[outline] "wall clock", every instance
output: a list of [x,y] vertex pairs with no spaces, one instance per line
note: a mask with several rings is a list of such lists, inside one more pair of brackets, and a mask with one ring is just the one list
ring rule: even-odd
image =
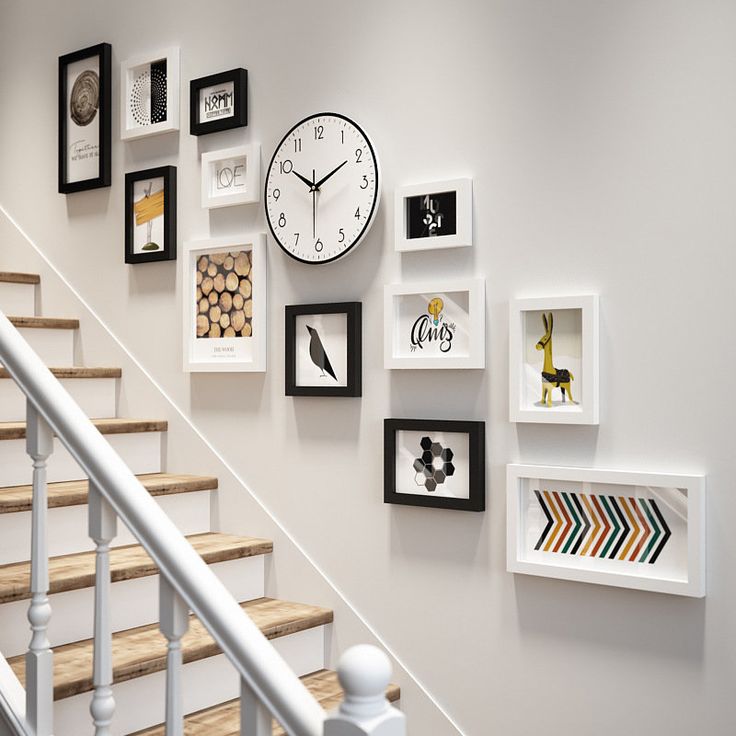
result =
[[353,251],[370,228],[377,210],[380,196],[379,165],[375,151],[365,132],[349,118],[335,113],[322,113],[308,117],[296,124],[284,137],[276,149],[267,172],[265,188],[265,206],[268,225],[278,245],[291,257],[304,263],[317,264],[331,262]]

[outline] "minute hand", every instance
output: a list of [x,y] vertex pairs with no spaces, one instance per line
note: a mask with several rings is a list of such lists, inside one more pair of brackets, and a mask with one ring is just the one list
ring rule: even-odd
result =
[[349,161],[346,160],[343,162],[330,172],[319,180],[319,181],[314,184],[315,189],[319,189],[322,184],[323,184],[338,171]]

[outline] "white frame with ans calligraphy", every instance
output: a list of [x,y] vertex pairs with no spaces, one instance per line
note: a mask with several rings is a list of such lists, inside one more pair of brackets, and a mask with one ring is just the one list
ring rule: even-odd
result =
[[[386,369],[485,369],[485,280],[481,278],[469,278],[408,284],[393,284],[385,286],[384,299],[384,365]],[[443,342],[442,333],[436,333],[437,327],[442,331],[439,321],[452,329],[452,339],[460,348],[459,353],[452,354],[451,350],[444,351],[435,347]],[[430,337],[420,345],[414,343],[413,335],[417,323],[422,316],[425,322],[435,321],[435,326],[427,325]],[[407,315],[405,306],[414,302],[426,304],[424,309],[419,310],[417,319],[411,323],[411,315]],[[436,299],[441,299],[443,303],[442,310],[430,320],[424,316],[425,309],[429,313],[431,302]]]
[[[185,242],[183,262],[183,367],[185,372],[265,372],[267,364],[267,271],[266,238],[264,232],[212,239]],[[245,277],[252,283],[252,289],[245,299],[252,300],[250,320],[252,327],[252,334],[246,337],[209,337],[206,341],[197,337],[197,273],[199,257],[213,254],[241,252],[247,251],[250,268]],[[230,288],[234,299],[236,291]]]
[[[259,144],[253,143],[201,154],[201,191],[202,207],[208,209],[237,205],[256,203],[260,201],[260,163],[261,153]],[[212,195],[213,180],[215,176],[217,163],[221,161],[245,158],[245,169],[243,190],[230,194]]]

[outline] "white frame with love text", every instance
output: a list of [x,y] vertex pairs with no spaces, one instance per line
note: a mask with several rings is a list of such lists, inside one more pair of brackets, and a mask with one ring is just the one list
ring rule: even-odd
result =
[[[201,194],[202,208],[211,209],[260,202],[260,144],[253,143],[245,145],[203,153],[201,157]],[[218,161],[238,158],[245,158],[245,170],[244,192],[215,196],[211,194],[215,167]]]
[[[443,281],[432,281],[408,284],[391,284],[385,286],[384,297],[384,368],[389,369],[485,369],[485,278],[468,278]],[[433,298],[458,293],[466,305],[462,320],[457,319],[456,334],[462,333],[466,347],[461,355],[424,355],[419,349],[408,354],[402,349],[406,336],[402,330],[400,314],[401,301],[408,297],[426,299],[428,305]]]

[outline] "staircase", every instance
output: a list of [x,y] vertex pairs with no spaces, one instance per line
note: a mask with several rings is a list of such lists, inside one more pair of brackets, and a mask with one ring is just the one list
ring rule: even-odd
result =
[[[114,489],[94,487],[94,504],[87,475],[62,432],[57,431],[48,463],[35,457],[35,495],[47,494],[47,514],[40,505],[34,516],[34,485],[29,485],[32,448],[42,430],[27,423],[26,398],[6,369],[0,368],[0,652],[28,695],[27,736],[50,736],[42,704],[44,651],[53,648],[53,732],[54,736],[121,735],[252,736],[287,733],[272,717],[280,696],[269,697],[269,713],[246,682],[254,665],[224,655],[212,632],[184,604],[187,580],[167,579],[126,524],[116,524]],[[135,493],[151,496],[325,711],[341,706],[342,716],[325,719],[324,734],[403,734],[403,716],[387,705],[380,688],[381,709],[365,709],[372,696],[366,683],[357,683],[352,707],[326,660],[326,636],[334,618],[331,610],[312,604],[286,601],[265,597],[265,563],[274,550],[270,540],[218,533],[212,529],[211,496],[217,493],[218,478],[169,472],[161,465],[167,429],[166,420],[118,418],[116,400],[121,369],[74,366],[77,320],[36,317],[38,275],[0,272],[0,310],[9,320],[141,483]],[[35,655],[29,654],[29,609],[44,612],[44,559],[48,558],[48,596],[52,613],[46,630],[43,614],[36,622]],[[360,679],[353,666],[340,674],[343,683]],[[385,692],[389,701],[399,700],[399,688],[390,684]],[[32,535],[39,558],[32,574],[30,555]],[[315,730],[293,728],[288,733],[313,734]],[[28,661],[33,668],[32,682],[26,683]]]

